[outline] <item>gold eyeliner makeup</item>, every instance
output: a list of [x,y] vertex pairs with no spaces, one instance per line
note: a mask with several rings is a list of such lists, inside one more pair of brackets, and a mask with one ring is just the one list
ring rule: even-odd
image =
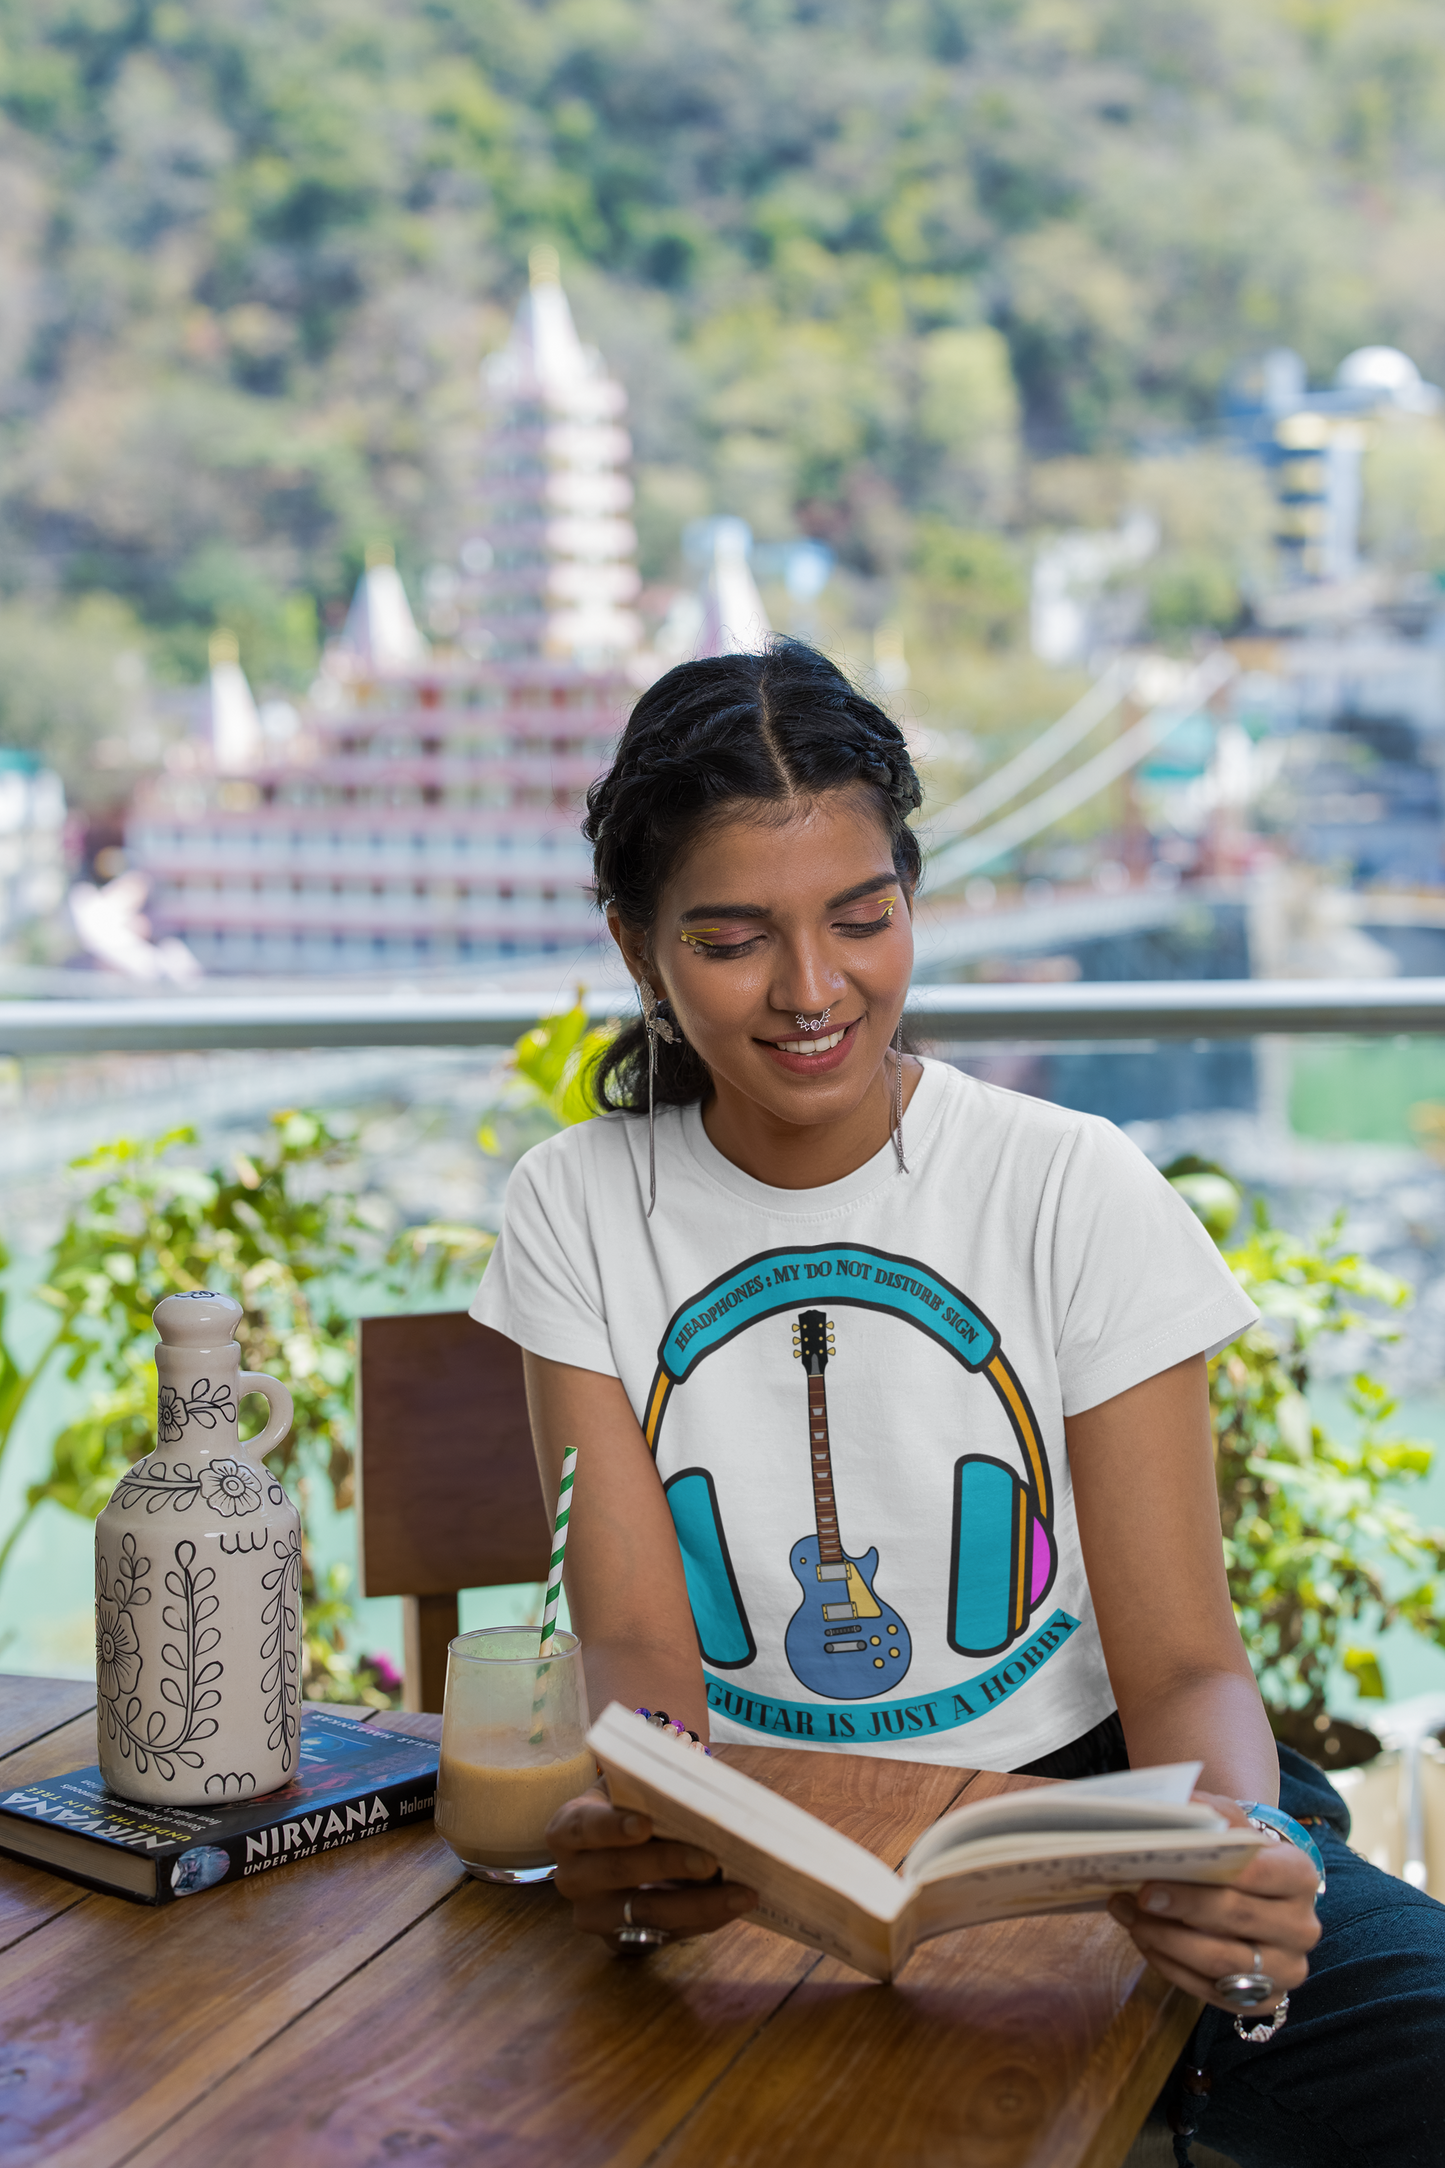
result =
[[[722,932],[721,924],[681,930],[678,937],[682,943],[693,947],[695,951],[716,950],[724,946],[706,937]],[[881,896],[873,900],[880,916],[876,924],[890,923],[896,908],[897,894],[885,897]]]

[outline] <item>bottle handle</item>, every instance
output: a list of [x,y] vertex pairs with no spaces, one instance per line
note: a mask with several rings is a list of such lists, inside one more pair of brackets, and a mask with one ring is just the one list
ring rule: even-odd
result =
[[245,1452],[257,1458],[263,1458],[279,1446],[291,1430],[294,1414],[292,1395],[284,1384],[267,1374],[241,1371],[238,1377],[238,1401],[249,1393],[259,1393],[265,1397],[270,1407],[270,1418],[264,1430],[255,1437],[246,1441]]

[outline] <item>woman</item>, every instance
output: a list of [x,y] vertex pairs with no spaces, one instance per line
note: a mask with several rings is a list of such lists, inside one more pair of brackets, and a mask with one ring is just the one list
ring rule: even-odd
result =
[[[474,1314],[523,1345],[536,1449],[549,1486],[578,1444],[567,1581],[593,1703],[662,1710],[700,1736],[1065,1776],[1184,1760],[1203,1762],[1202,1793],[1236,1824],[1247,1814],[1281,1826],[1231,1889],[1152,1885],[1112,1907],[1151,1964],[1209,2006],[1186,2060],[1185,2128],[1211,2086],[1206,2135],[1247,2167],[1435,2161],[1424,2075],[1442,2041],[1442,1909],[1353,1859],[1342,1804],[1316,1771],[1276,1750],[1231,1610],[1219,1541],[1205,1362],[1256,1316],[1193,1216],[1138,1151],[1107,1123],[989,1087],[903,1051],[899,1023],[911,972],[919,787],[898,728],[813,650],[780,642],[765,653],[681,665],[644,694],[588,807],[599,900],[639,991],[643,1017],[610,1045],[596,1076],[604,1116],[546,1141],[520,1162]],[[556,1817],[557,1883],[583,1930],[634,1941],[709,1932],[751,1908],[754,1897],[595,1792]],[[1390,2094],[1357,2085],[1372,1918],[1391,1918],[1398,1984]],[[1332,1876],[1321,1952],[1312,1834],[1276,1809],[1285,1760],[1285,1807],[1309,1819]]]

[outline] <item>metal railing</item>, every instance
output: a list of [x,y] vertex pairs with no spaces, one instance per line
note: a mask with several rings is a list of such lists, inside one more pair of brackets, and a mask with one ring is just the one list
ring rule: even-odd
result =
[[[944,1042],[1250,1038],[1267,1034],[1368,1036],[1445,1035],[1445,978],[1368,980],[1269,980],[917,986],[910,993],[905,1020],[917,1039]],[[569,1005],[554,992],[358,994],[319,992],[314,995],[187,995],[155,998],[0,1001],[0,1055],[15,1057],[92,1055],[115,1051],[244,1050],[408,1046],[507,1046],[536,1021]],[[603,990],[587,995],[588,1012],[598,1020],[633,1010],[629,994]]]

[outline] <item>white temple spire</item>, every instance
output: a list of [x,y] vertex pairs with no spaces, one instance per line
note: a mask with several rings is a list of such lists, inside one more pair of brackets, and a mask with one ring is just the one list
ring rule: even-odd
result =
[[733,653],[761,653],[772,627],[748,562],[752,540],[751,531],[741,518],[720,518],[712,522],[711,559],[702,594],[703,615],[694,653],[699,659]]
[[248,681],[239,663],[239,646],[235,635],[222,627],[211,637],[209,690],[213,762],[218,774],[232,776],[246,773],[258,764],[262,751],[262,736],[257,706]]
[[356,663],[381,670],[410,668],[426,658],[429,646],[417,626],[389,545],[373,545],[367,549],[365,570],[359,579],[338,646],[341,653]]
[[597,352],[581,344],[560,279],[556,250],[543,246],[532,251],[530,289],[518,308],[509,339],[482,367],[482,387],[489,423],[483,445],[481,526],[469,554],[486,562],[465,592],[472,644],[498,658],[540,656],[604,666],[636,653],[641,626],[629,607],[639,592],[636,531],[627,517],[634,495],[625,470],[631,455],[631,439],[619,423],[627,398]]

